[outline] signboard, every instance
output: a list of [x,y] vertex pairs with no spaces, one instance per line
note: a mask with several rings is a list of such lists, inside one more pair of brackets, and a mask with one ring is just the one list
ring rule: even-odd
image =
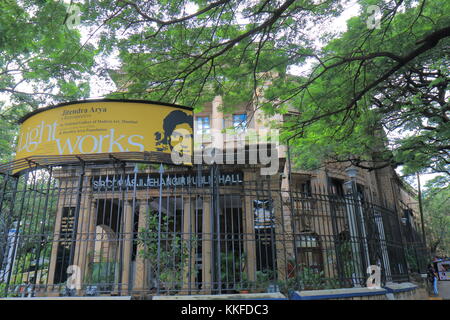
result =
[[273,205],[272,200],[253,200],[254,213],[254,217],[255,221],[254,224],[254,228],[257,229],[274,228]]
[[161,152],[171,154],[174,149],[181,154],[192,154],[193,112],[191,108],[167,104],[153,103],[142,101],[93,100],[93,101],[78,102],[65,104],[54,107],[39,109],[23,118],[18,140],[16,152],[16,160],[36,156],[54,156],[133,152]]
[[75,207],[64,207],[63,210],[60,225],[60,239],[62,240],[59,244],[69,250],[73,241],[72,236],[74,231]]
[[[162,188],[169,187],[196,187],[198,178],[197,174],[163,174],[163,178],[160,182],[160,173],[152,173],[150,174],[137,174],[137,178],[135,182],[134,174],[126,174],[123,178],[121,175],[101,176],[96,176],[92,177],[91,183],[93,191],[97,192],[119,190],[133,190],[135,186],[137,190],[149,189],[154,188],[159,188],[162,183]],[[218,178],[218,183],[223,186],[230,185],[241,185],[243,182],[243,176],[242,172],[235,172],[231,173],[221,173]],[[208,173],[202,173],[201,179],[201,185],[206,187],[211,185],[210,176]]]

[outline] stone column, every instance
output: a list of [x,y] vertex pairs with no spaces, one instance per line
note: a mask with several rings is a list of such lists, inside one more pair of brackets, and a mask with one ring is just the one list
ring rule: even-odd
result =
[[55,222],[55,226],[53,235],[53,239],[51,255],[49,267],[48,280],[48,285],[51,286],[54,284],[54,280],[56,268],[57,253],[58,249],[60,234],[60,228],[63,209],[64,205],[61,199],[60,199],[59,203],[56,216]]
[[[146,268],[146,263],[144,259],[140,254],[141,250],[145,249],[143,245],[139,244],[137,247],[136,266],[136,273],[135,273],[133,289],[141,292],[148,289],[147,278],[148,276]],[[139,210],[138,231],[138,235],[141,230],[146,228],[146,221],[148,213],[148,209],[149,207],[148,203],[144,200],[139,203]]]
[[[244,239],[244,249],[247,257],[246,270],[247,276],[249,281],[256,281],[256,242],[254,224],[253,197],[247,194],[242,198],[244,198],[243,217]],[[254,181],[255,177],[253,172],[245,171],[244,174],[244,182]]]
[[91,263],[94,263],[95,255],[95,245],[97,236],[96,232],[97,218],[97,204],[96,199],[91,199],[89,203],[91,208],[89,220],[87,230],[88,234],[87,239],[87,243],[85,244],[86,248],[85,264],[83,272],[83,282],[85,283],[89,278],[92,271],[89,267]]
[[132,206],[129,201],[126,201],[124,211],[124,221],[122,239],[123,250],[122,260],[122,283],[121,290],[127,290],[132,288],[129,282],[131,270],[131,259],[133,239],[133,216],[134,214]]
[[[340,217],[333,218],[333,214],[339,214],[332,212],[333,208],[330,204],[330,199],[328,196],[328,176],[326,170],[320,169],[316,171],[316,178],[311,181],[311,185],[313,192],[313,197],[317,199],[321,199],[324,201],[314,201],[309,204],[312,217],[311,229],[320,236],[322,248],[322,258],[324,270],[324,276],[327,277],[332,278],[336,276],[337,261],[336,250],[334,240],[336,235],[341,231],[343,231],[344,226]],[[316,211],[312,209],[316,207]],[[299,232],[303,230],[298,230]]]
[[182,241],[182,245],[189,250],[187,259],[181,263],[185,264],[183,272],[183,287],[180,294],[190,294],[196,289],[194,285],[196,273],[195,275],[196,249],[193,245],[192,238],[192,233],[196,230],[192,227],[195,222],[194,210],[193,209],[192,203],[196,199],[190,197],[184,199],[183,222]]
[[271,193],[273,203],[275,231],[275,250],[277,269],[277,278],[282,281],[286,280],[287,277],[288,265],[289,260],[294,256],[292,221],[292,213],[291,208],[294,203],[291,204],[290,193],[284,192],[277,193],[276,190],[279,190],[280,186],[278,179],[271,179],[271,189],[276,191]]
[[203,284],[202,289],[202,293],[207,294],[211,294],[212,282],[212,276],[211,272],[212,264],[211,258],[212,252],[212,247],[213,241],[211,227],[211,220],[210,211],[211,201],[209,197],[207,198],[203,197],[203,213],[202,215],[203,219],[202,224],[203,224],[202,228],[203,232],[202,237],[202,280]]
[[[86,281],[85,276],[87,269],[89,261],[88,252],[89,247],[89,243],[95,239],[95,215],[92,219],[92,208],[96,208],[92,204],[92,193],[84,193],[81,198],[80,205],[79,220],[77,233],[76,238],[76,243],[75,247],[74,260],[73,264],[80,268],[80,274],[82,277],[81,281],[84,282]],[[90,235],[91,225],[94,225],[94,236]]]
[[[216,130],[217,133],[213,135],[213,139],[211,147],[219,149],[223,149],[224,142],[223,141],[223,134],[219,134],[223,128],[223,113],[219,110],[222,105],[223,105],[223,101],[221,96],[216,96],[212,102],[211,125],[212,130]],[[213,134],[215,131],[212,131]]]

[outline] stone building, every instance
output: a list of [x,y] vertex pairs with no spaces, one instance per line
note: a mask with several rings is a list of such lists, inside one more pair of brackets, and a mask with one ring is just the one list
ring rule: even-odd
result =
[[[58,191],[48,276],[42,290],[43,295],[58,294],[69,278],[68,266],[76,266],[80,281],[77,293],[82,295],[99,293],[127,295],[164,294],[200,294],[277,289],[293,279],[307,279],[301,286],[311,289],[364,286],[367,266],[376,265],[381,268],[384,282],[408,280],[408,266],[403,249],[405,241],[401,218],[409,217],[416,228],[418,213],[414,192],[403,183],[391,167],[370,171],[352,168],[347,164],[330,165],[314,171],[289,170],[286,145],[264,144],[276,159],[276,173],[262,174],[260,163],[236,162],[238,149],[244,145],[244,155],[248,161],[251,150],[260,150],[262,144],[243,139],[247,132],[269,132],[269,121],[282,121],[282,117],[267,119],[251,105],[245,105],[226,115],[221,112],[222,99],[218,96],[194,117],[194,151],[215,152],[220,164],[196,164],[189,166],[166,166],[162,173],[159,166],[116,161],[86,166],[56,168],[52,177],[58,181]],[[230,138],[223,130],[232,127],[238,134]],[[226,153],[234,156],[227,164]]]

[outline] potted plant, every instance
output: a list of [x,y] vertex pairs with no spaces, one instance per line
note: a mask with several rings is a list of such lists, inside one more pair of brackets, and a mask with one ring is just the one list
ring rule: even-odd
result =
[[233,293],[237,291],[243,293],[247,293],[251,287],[251,283],[248,279],[245,269],[246,269],[246,254],[242,252],[239,256],[234,252],[229,251],[227,254],[223,253],[221,255],[221,275],[222,289],[225,289],[225,292]]
[[285,280],[279,280],[277,283],[277,288],[278,286],[280,292],[286,296],[290,297],[292,295],[293,291],[299,290],[300,288],[298,284],[297,279],[296,277],[292,277]]
[[116,263],[113,261],[104,261],[100,253],[100,261],[96,262],[89,258],[93,256],[92,252],[88,253],[88,258],[90,262],[88,265],[86,279],[85,283],[87,284],[86,291],[86,295],[91,296],[95,296],[102,292],[111,291],[115,280],[115,269]]
[[272,276],[273,271],[267,270],[263,270],[265,271],[257,271],[256,274],[256,279],[254,292],[266,292],[268,288],[273,277]]
[[239,293],[244,294],[248,294],[250,289],[254,286],[254,282],[248,280],[247,275],[246,273],[243,273],[242,272],[240,281],[236,284],[236,289]]
[[322,289],[324,285],[324,274],[322,270],[318,272],[313,269],[314,268],[302,267],[298,275],[300,283],[303,290],[313,290]]

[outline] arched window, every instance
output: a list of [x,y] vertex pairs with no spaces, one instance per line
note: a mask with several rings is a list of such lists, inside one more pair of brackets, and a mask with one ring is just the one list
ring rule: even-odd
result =
[[109,226],[105,225],[97,225],[96,228],[95,239],[94,262],[110,262],[116,260],[117,246],[117,238],[116,234]]

